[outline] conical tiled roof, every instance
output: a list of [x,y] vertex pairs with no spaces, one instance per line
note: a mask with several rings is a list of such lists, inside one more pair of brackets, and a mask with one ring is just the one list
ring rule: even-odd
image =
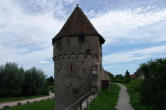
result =
[[90,22],[86,16],[81,9],[77,6],[72,13],[65,24],[64,25],[60,31],[53,39],[53,43],[54,45],[54,41],[60,39],[64,37],[76,36],[81,35],[98,35],[100,39],[100,42],[101,44],[104,43],[105,40],[104,39],[96,30]]

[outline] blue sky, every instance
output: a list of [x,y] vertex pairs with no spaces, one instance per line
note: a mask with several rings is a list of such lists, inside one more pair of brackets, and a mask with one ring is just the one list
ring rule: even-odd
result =
[[21,66],[27,69],[33,66],[41,69],[49,76],[53,75],[52,47],[51,40],[59,31],[75,7],[77,3],[81,7],[97,30],[106,40],[105,44],[103,46],[103,68],[115,74],[124,74],[127,68],[131,74],[136,71],[140,64],[147,61],[151,59],[161,58],[166,57],[166,30],[165,32],[166,24],[166,0],[4,0],[0,2],[0,66],[8,62],[17,62]]

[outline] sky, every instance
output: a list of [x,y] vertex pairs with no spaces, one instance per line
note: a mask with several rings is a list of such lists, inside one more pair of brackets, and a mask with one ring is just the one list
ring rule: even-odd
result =
[[106,41],[102,47],[103,49],[103,66],[105,70],[109,71],[115,75],[118,74],[125,74],[126,70],[129,70],[130,74],[134,73],[141,63],[147,62],[148,60],[166,57],[166,0],[1,0],[0,3],[0,65],[3,65],[8,62],[15,62],[26,69],[28,69],[34,66],[41,69],[45,72],[47,76],[53,76],[53,63],[52,59],[53,53],[52,38],[58,33],[78,2],[80,8],[82,9],[94,26],[99,33],[104,37]]

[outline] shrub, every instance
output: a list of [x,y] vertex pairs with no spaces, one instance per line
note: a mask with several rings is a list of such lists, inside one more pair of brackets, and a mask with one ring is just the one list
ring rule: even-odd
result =
[[154,105],[159,109],[161,110],[166,109],[166,105],[164,104],[166,101],[166,60],[165,58],[163,59],[152,60],[148,62],[141,65],[140,67],[141,71],[143,71],[145,79],[143,81],[141,85],[141,98],[143,103],[146,104],[150,105]]

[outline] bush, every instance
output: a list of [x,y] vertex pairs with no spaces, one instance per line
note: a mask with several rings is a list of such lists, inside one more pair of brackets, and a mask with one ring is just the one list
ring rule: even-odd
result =
[[130,96],[130,102],[132,106],[133,106],[135,110],[157,110],[155,109],[151,106],[146,105],[142,103],[140,94],[140,90],[142,83],[143,80],[141,79],[133,79],[127,84],[125,84],[127,87],[128,92]]
[[166,109],[166,105],[164,104],[166,101],[166,59],[159,59],[155,60],[152,60],[148,62],[141,65],[140,67],[141,71],[143,71],[145,79],[143,81],[141,85],[141,98],[143,103],[146,104],[151,105],[155,105],[158,109],[162,110]]

